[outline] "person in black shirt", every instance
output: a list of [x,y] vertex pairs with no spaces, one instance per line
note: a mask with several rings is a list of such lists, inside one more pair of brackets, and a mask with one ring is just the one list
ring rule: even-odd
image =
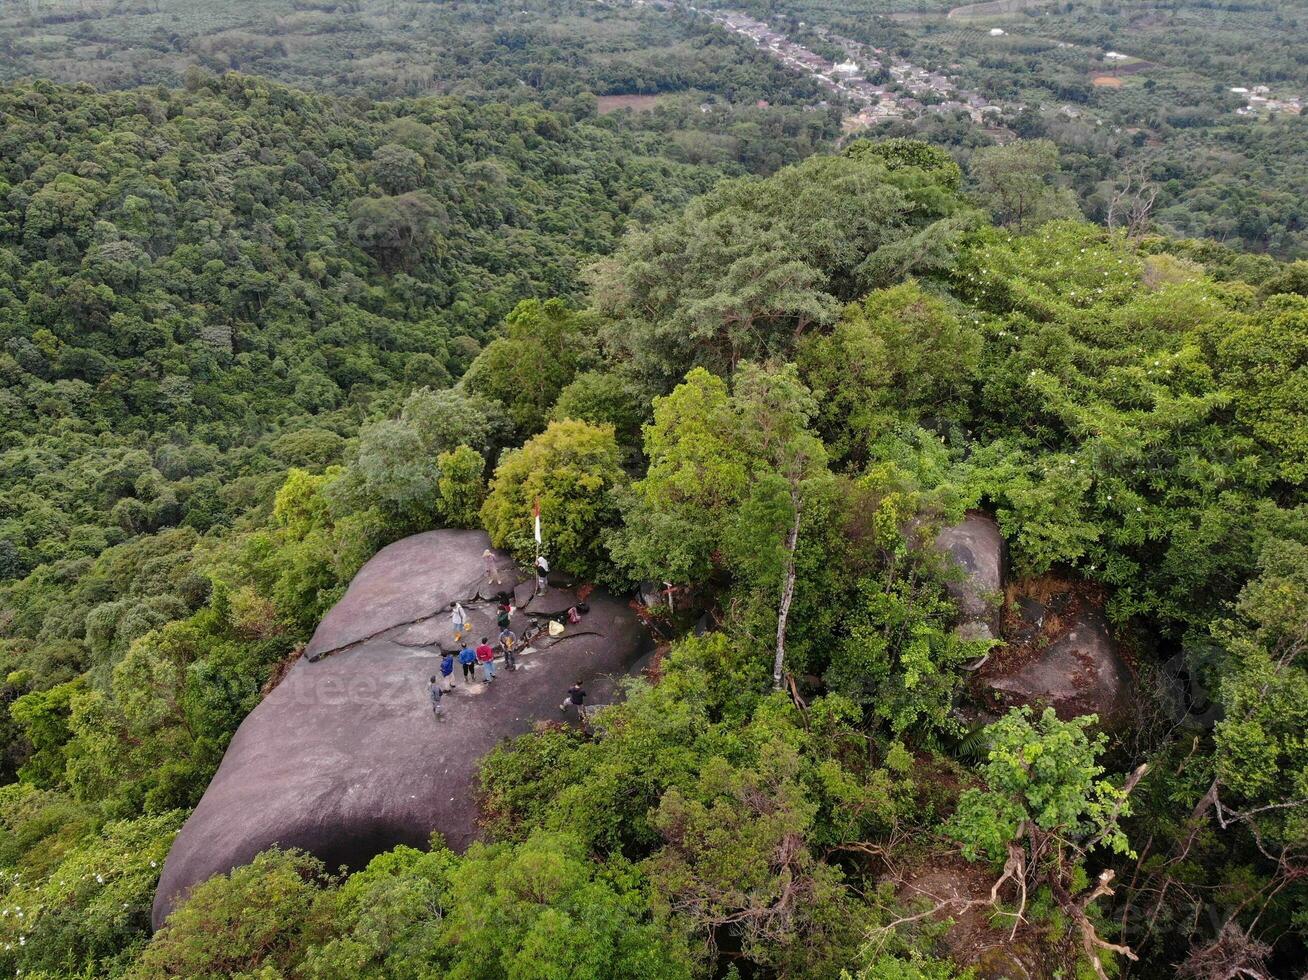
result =
[[566,711],[570,706],[574,706],[577,710],[579,716],[586,697],[586,692],[582,686],[582,680],[577,680],[572,687],[568,689],[564,700],[560,707],[560,711]]

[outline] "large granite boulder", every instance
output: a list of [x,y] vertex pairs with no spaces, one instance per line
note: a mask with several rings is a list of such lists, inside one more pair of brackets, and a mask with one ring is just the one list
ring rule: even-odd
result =
[[999,637],[1004,581],[1005,543],[996,521],[984,513],[969,512],[960,524],[942,530],[935,539],[935,547],[960,570],[962,576],[949,582],[947,588],[959,605],[958,633],[968,639],[989,639]]
[[579,601],[566,578],[552,576],[550,589],[535,599],[507,556],[498,555],[500,584],[488,575],[483,554],[489,543],[482,532],[445,530],[418,534],[382,549],[358,574],[339,603],[324,617],[302,656],[239,727],[210,786],[175,840],[162,873],[153,910],[154,926],[160,926],[177,900],[196,884],[247,862],[270,845],[304,848],[331,866],[360,867],[379,852],[399,844],[424,846],[434,830],[460,850],[477,836],[475,778],[479,760],[502,739],[528,731],[541,719],[561,719],[559,704],[571,682],[581,678],[594,702],[613,699],[619,681],[652,645],[629,604],[596,591],[587,596],[590,612],[558,638],[543,630],[520,655],[517,672],[500,672],[492,684],[465,684],[456,664],[454,691],[445,698],[445,720],[432,717],[427,678],[437,673],[441,647],[454,649],[450,602],[460,599],[474,625],[473,636],[497,638],[495,596],[515,590],[520,606],[512,625],[521,637],[532,624]]

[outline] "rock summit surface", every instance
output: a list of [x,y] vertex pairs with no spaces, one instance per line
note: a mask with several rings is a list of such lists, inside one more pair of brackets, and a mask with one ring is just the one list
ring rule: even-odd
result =
[[627,603],[597,591],[588,595],[589,612],[557,638],[544,631],[521,652],[517,672],[499,670],[493,683],[465,683],[456,662],[454,690],[444,698],[445,720],[434,719],[428,692],[429,678],[437,673],[442,649],[455,649],[450,603],[459,599],[473,624],[473,640],[498,638],[496,595],[516,590],[519,608],[511,625],[520,636],[545,617],[579,601],[564,578],[552,577],[550,590],[534,599],[508,555],[495,553],[499,584],[486,571],[487,535],[478,531],[440,530],[414,535],[384,548],[359,571],[342,600],[324,617],[299,660],[239,727],[210,786],[173,843],[156,894],[152,920],[158,929],[180,897],[199,882],[243,864],[269,846],[299,847],[321,858],[329,868],[361,866],[377,853],[400,844],[424,846],[435,830],[457,851],[477,837],[476,775],[479,760],[501,740],[529,731],[542,719],[559,720],[564,691],[576,680],[582,680],[593,703],[612,699],[618,682],[650,646],[648,635]]

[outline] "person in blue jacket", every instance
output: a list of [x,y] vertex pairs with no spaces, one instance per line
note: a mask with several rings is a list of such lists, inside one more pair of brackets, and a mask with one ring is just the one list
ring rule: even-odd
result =
[[443,655],[440,665],[441,684],[443,691],[447,691],[451,690],[453,686],[452,675],[454,667],[454,654],[449,651],[442,651]]
[[475,681],[475,669],[477,660],[475,651],[471,645],[465,643],[459,653],[459,661],[462,666],[463,674],[465,681],[470,683]]

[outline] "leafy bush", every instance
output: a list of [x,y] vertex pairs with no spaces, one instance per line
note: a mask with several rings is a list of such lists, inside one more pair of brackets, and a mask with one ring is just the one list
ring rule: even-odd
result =
[[534,550],[532,508],[539,503],[543,538],[542,551],[557,568],[600,582],[620,581],[607,550],[607,533],[618,523],[617,492],[627,483],[621,457],[611,426],[597,426],[573,420],[551,422],[545,430],[518,449],[507,452],[497,467],[480,516],[495,546],[511,549],[521,560],[530,560]]

